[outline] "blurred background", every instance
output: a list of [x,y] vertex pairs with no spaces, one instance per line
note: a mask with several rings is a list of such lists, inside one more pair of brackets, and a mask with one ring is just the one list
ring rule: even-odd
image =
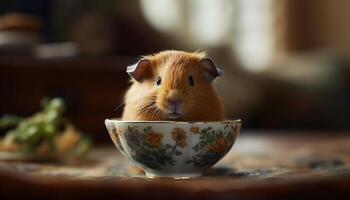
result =
[[121,116],[122,107],[117,108],[122,102],[122,98],[129,84],[128,77],[125,72],[126,66],[135,62],[139,56],[169,49],[190,51],[201,50],[206,51],[225,72],[224,78],[217,81],[216,86],[223,99],[227,118],[242,118],[244,122],[243,129],[278,129],[291,130],[302,129],[323,130],[327,129],[342,130],[350,128],[350,34],[349,17],[350,1],[344,0],[333,1],[325,0],[132,0],[1,0],[0,7],[0,117],[9,113],[27,117],[40,109],[40,100],[44,97],[62,97],[67,103],[67,114],[78,128],[93,135],[98,141],[109,141],[103,122],[105,118]]

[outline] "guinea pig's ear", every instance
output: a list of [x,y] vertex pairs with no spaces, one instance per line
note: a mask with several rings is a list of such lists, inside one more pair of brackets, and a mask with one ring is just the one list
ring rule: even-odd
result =
[[137,81],[140,82],[144,81],[144,80],[152,77],[152,72],[151,65],[149,60],[145,58],[142,58],[135,64],[127,67],[127,68],[126,72],[133,78]]
[[222,70],[219,68],[217,66],[212,60],[213,59],[207,58],[203,58],[200,62],[201,67],[204,69],[204,74],[206,79],[210,82],[212,82],[215,78],[223,75],[223,70]]

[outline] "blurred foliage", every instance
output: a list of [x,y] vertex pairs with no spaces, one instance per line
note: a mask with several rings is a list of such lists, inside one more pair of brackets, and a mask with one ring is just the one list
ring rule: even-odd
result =
[[[33,152],[42,144],[46,142],[49,146],[50,153],[55,153],[57,149],[55,142],[55,138],[61,134],[67,127],[72,126],[70,121],[63,115],[65,111],[66,106],[63,100],[59,98],[55,98],[51,99],[46,98],[41,101],[42,106],[42,110],[39,112],[27,118],[23,118],[11,115],[6,115],[0,119],[0,128],[14,128],[7,131],[6,137],[11,137],[14,143],[22,146],[24,151]],[[83,154],[89,149],[91,142],[87,137],[81,136],[77,146],[75,149],[79,154]]]

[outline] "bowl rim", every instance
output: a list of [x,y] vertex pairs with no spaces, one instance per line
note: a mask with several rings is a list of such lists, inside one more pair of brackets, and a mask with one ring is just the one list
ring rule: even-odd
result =
[[241,124],[242,120],[240,119],[235,119],[220,121],[136,121],[122,120],[119,118],[112,118],[108,119],[105,119],[105,123],[114,122],[131,123],[146,123],[150,124],[155,123],[160,123],[185,124],[225,124],[234,123]]

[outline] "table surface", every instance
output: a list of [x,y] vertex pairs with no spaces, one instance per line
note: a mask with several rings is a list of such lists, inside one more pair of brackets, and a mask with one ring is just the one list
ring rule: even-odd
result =
[[128,199],[146,198],[163,199],[244,199],[268,199],[303,198],[340,199],[350,199],[350,134],[329,132],[325,133],[311,132],[286,134],[279,132],[271,133],[267,132],[247,133],[242,132],[233,148],[226,157],[206,172],[204,176],[199,178],[183,180],[163,179],[147,179],[137,170],[113,147],[112,143],[104,146],[95,146],[86,159],[81,161],[67,161],[66,163],[38,162],[0,161],[0,197],[24,197],[28,196],[59,199],[92,197],[97,198],[116,197]]

